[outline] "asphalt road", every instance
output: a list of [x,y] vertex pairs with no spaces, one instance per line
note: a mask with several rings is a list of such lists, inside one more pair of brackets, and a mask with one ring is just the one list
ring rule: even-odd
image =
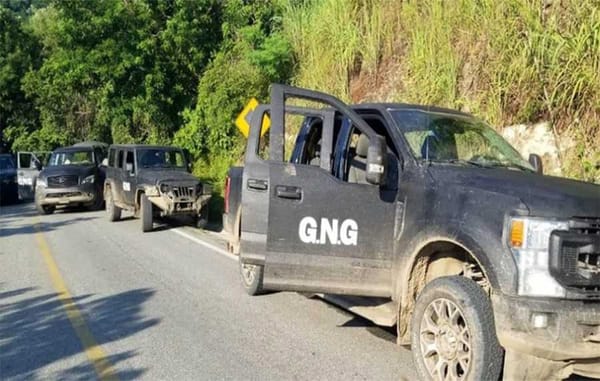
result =
[[39,217],[30,204],[0,207],[0,380],[70,379],[81,380],[102,378],[166,380],[230,379],[242,380],[343,380],[358,379],[381,380],[416,379],[409,350],[396,346],[392,333],[318,299],[287,292],[255,297],[246,296],[240,285],[237,263],[233,258],[200,242],[207,242],[220,248],[222,244],[216,235],[185,227],[160,226],[156,232],[142,234],[139,220],[129,219],[110,224],[102,212],[58,212],[53,215]]

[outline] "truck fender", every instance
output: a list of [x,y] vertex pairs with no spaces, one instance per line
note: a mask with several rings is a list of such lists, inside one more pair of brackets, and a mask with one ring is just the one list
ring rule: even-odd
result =
[[[408,337],[410,321],[417,291],[410,287],[412,278],[426,270],[419,259],[423,257],[425,248],[434,243],[449,243],[461,248],[475,260],[481,269],[493,290],[498,290],[510,294],[516,291],[516,266],[510,254],[498,247],[484,248],[478,242],[486,242],[472,236],[472,232],[454,230],[450,231],[435,231],[429,230],[416,235],[405,247],[415,248],[404,260],[400,261],[396,274],[400,274],[396,280],[394,298],[399,301],[398,330],[398,341],[405,344]],[[481,230],[481,237],[490,236]],[[459,226],[450,224],[449,226]]]

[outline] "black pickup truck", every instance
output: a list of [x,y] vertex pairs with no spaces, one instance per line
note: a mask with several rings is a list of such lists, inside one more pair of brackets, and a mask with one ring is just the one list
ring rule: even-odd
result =
[[[348,106],[330,95],[282,85],[272,85],[271,104],[258,107],[253,114],[243,170],[232,167],[227,181],[224,226],[231,235],[230,249],[239,253],[242,285],[252,296],[266,290],[286,290],[356,296],[387,300],[388,325],[397,325],[398,344],[411,344],[415,365],[422,379],[482,380],[562,378],[574,374],[600,378],[600,185],[542,175],[541,161],[535,154],[528,162],[487,124],[469,114],[435,107],[401,104],[362,104]],[[268,136],[260,137],[261,120],[268,113],[272,122]],[[294,99],[323,105],[312,109],[292,105]],[[288,146],[293,132],[299,130],[293,149]],[[303,116],[301,126],[293,125],[298,115]]]

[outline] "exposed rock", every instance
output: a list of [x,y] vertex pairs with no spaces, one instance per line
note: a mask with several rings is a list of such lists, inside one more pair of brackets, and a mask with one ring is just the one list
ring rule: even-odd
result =
[[532,152],[542,157],[544,166],[544,173],[550,175],[559,176],[563,175],[561,163],[561,158],[565,156],[563,154],[568,149],[573,147],[573,142],[561,137],[560,147],[556,140],[549,122],[543,122],[532,125],[526,125],[522,124],[505,127],[501,132],[502,136],[512,145],[527,159]]

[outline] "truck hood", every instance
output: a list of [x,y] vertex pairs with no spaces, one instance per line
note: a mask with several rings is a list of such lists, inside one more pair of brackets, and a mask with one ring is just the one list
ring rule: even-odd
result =
[[516,199],[527,206],[531,215],[543,217],[568,218],[575,216],[600,217],[600,185],[563,178],[548,176],[543,176],[538,174],[501,168],[474,168],[446,166],[430,166],[431,174],[443,190],[446,184],[459,188],[473,195],[480,193],[486,195],[488,205],[494,205],[494,194]]
[[164,169],[143,169],[139,171],[138,178],[139,183],[151,184],[156,185],[159,181],[163,182],[176,181],[186,181],[198,183],[199,179],[187,172],[182,170]]
[[98,169],[95,165],[88,165],[84,166],[76,165],[68,165],[64,166],[54,166],[46,167],[41,171],[39,176],[42,178],[46,178],[52,176],[76,175],[80,177],[85,177],[90,175],[95,174]]

